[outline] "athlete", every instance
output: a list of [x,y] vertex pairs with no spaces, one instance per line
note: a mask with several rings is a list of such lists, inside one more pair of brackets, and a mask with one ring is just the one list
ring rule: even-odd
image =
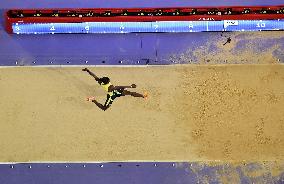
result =
[[95,97],[91,97],[87,98],[87,102],[88,101],[95,103],[100,109],[104,111],[108,109],[111,105],[113,102],[115,98],[128,95],[135,97],[139,97],[142,98],[147,99],[149,93],[145,92],[144,95],[143,95],[139,93],[133,92],[126,90],[126,88],[134,88],[138,87],[134,84],[133,84],[129,86],[115,86],[110,83],[110,79],[108,77],[104,77],[100,78],[98,77],[92,72],[87,68],[85,68],[81,70],[84,71],[88,73],[90,75],[95,78],[95,79],[103,88],[108,94],[107,93],[107,98],[105,104],[103,105],[100,103],[96,101]]

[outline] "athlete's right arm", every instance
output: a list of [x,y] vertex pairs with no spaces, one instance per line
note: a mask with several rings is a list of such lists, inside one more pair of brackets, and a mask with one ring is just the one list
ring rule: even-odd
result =
[[110,89],[113,90],[119,90],[127,88],[131,88],[131,86],[112,86],[114,87]]
[[99,79],[96,75],[87,68],[85,68],[81,70],[84,71],[88,72],[91,76],[95,78],[96,81],[100,80]]
[[136,88],[136,86],[137,85],[133,84],[129,86],[112,86],[111,90],[118,90],[128,88]]

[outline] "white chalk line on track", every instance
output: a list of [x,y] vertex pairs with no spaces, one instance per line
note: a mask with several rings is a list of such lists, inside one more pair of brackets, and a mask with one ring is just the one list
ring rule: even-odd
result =
[[280,161],[278,160],[115,160],[111,161],[107,160],[105,161],[33,161],[13,162],[0,162],[0,165],[23,164],[69,164],[89,164],[116,163],[200,163],[213,163],[211,162],[218,163],[224,163],[228,164],[233,163],[244,163],[263,162],[271,162]]
[[284,63],[242,63],[237,64],[235,63],[226,63],[222,64],[180,64],[162,65],[37,65],[31,66],[33,65],[25,66],[0,66],[0,68],[76,68],[90,67],[109,68],[138,68],[157,67],[166,67],[185,66],[237,66],[248,65],[246,66],[253,65],[270,65],[268,66],[275,65],[284,65]]

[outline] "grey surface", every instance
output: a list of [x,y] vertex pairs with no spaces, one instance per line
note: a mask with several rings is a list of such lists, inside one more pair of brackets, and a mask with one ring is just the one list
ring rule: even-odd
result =
[[70,163],[66,164],[54,164],[48,163],[34,164],[30,164],[0,165],[0,184],[15,184],[20,183],[39,184],[61,184],[65,183],[72,184],[85,184],[89,183],[100,184],[163,184],[177,183],[184,184],[186,183],[191,184],[197,183],[197,178],[193,172],[187,172],[185,169],[177,168],[170,163],[157,163],[156,167],[153,163],[92,163],[80,163],[74,164]]
[[[5,32],[3,22],[3,16],[0,16],[0,65],[14,65],[18,62],[18,65],[67,64],[87,64],[102,64],[138,64],[171,64],[171,56],[183,57],[184,55],[195,64],[199,60],[194,55],[195,50],[208,45],[214,50],[216,41],[226,42],[226,38],[221,36],[221,33],[183,33],[175,34],[171,33],[153,34],[96,34],[88,35],[84,34],[74,35],[10,35]],[[182,6],[243,5],[251,5],[284,4],[283,0],[276,0],[272,1],[264,0],[245,1],[227,0],[211,1],[213,0],[187,1],[171,1],[165,0],[147,1],[149,0],[139,1],[124,0],[118,1],[114,0],[106,1],[93,1],[61,0],[55,1],[47,0],[43,1],[31,0],[2,0],[0,3],[0,14],[3,14],[5,8],[27,8],[76,7],[136,7],[159,6]],[[283,39],[271,39],[269,48],[280,42],[280,46],[274,53],[282,62],[284,59],[283,52]],[[245,48],[246,39],[234,50]],[[262,44],[255,43],[255,47],[259,48]]]
[[[180,162],[176,163],[172,162],[117,162],[115,163],[34,163],[12,164],[0,164],[0,184],[16,184],[20,183],[37,184],[80,184],[85,184],[89,183],[98,184],[189,184],[204,183],[217,184],[226,181],[233,183],[240,181],[242,183],[275,183],[279,184],[284,182],[284,173],[280,172],[276,175],[271,175],[270,171],[266,169],[266,166],[274,162],[258,163],[254,162],[242,164],[228,163],[230,164],[214,162],[208,164],[200,162]],[[259,173],[255,176],[250,174],[252,173]]]
[[[0,66],[15,65],[32,65],[80,65],[84,64],[97,65],[102,64],[106,65],[129,64],[152,64],[172,64],[172,60],[181,63],[196,63],[201,62],[205,59],[207,54],[209,58],[215,54],[224,55],[224,58],[218,58],[220,62],[224,61],[226,56],[225,47],[229,45],[232,49],[232,53],[241,53],[249,49],[258,56],[262,52],[266,52],[270,49],[272,54],[282,62],[284,61],[284,31],[283,37],[275,38],[265,37],[261,39],[258,37],[253,37],[254,33],[250,33],[251,37],[245,36],[249,33],[228,33],[224,34],[216,32],[206,33],[150,33],[138,34],[134,33],[126,34],[68,34],[46,35],[9,35],[0,26]],[[220,42],[224,44],[229,36],[238,38],[238,42],[232,46],[229,44],[225,46],[220,46]],[[200,52],[203,48],[207,49],[203,55],[196,56],[195,53]],[[239,62],[237,58],[229,63]]]

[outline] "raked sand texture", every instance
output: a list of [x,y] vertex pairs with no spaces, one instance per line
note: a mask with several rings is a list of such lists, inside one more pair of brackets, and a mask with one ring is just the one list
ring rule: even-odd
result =
[[137,89],[130,90],[141,92],[148,91],[150,95],[148,100],[131,97],[121,97],[115,100],[111,108],[105,112],[97,108],[95,104],[84,100],[89,96],[95,96],[99,102],[104,103],[106,94],[96,81],[78,68],[28,68],[24,67],[0,69],[0,162],[49,161],[116,161],[139,160],[182,161],[206,161],[217,160],[226,161],[280,161],[284,159],[284,64],[266,64],[262,65],[190,65],[161,67],[119,68],[90,68],[99,76],[109,76],[113,85],[128,85],[133,83],[137,84]]

